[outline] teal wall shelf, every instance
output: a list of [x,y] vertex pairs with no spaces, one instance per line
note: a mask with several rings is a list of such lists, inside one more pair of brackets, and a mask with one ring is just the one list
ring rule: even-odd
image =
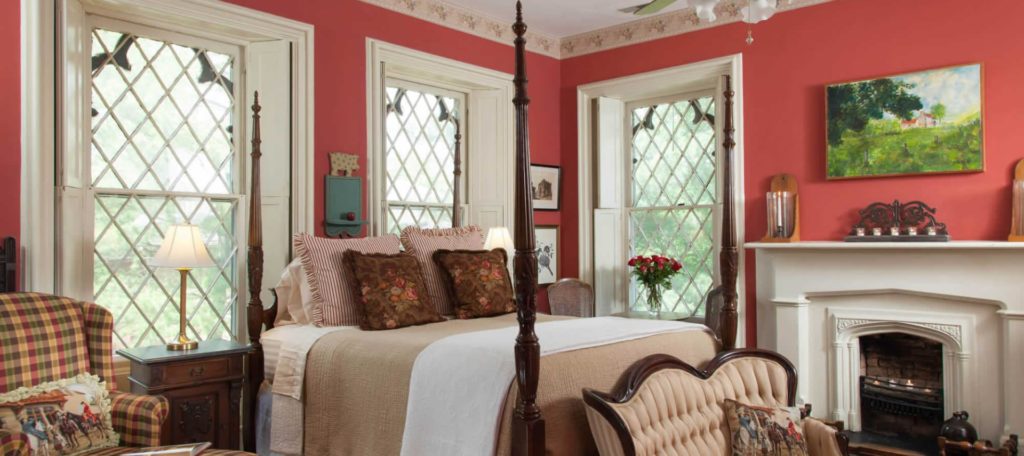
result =
[[361,177],[335,176],[326,176],[325,185],[325,231],[328,236],[334,237],[344,234],[351,236],[359,236],[364,226],[369,223],[362,218],[362,181]]

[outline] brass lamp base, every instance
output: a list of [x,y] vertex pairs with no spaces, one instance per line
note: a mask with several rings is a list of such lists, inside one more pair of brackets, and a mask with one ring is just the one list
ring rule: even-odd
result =
[[179,335],[176,341],[167,344],[167,349],[173,351],[195,350],[198,346],[198,342],[188,338],[186,334],[186,299],[187,275],[190,269],[188,268],[179,268],[180,278],[179,323]]
[[189,340],[185,339],[174,342],[168,343],[166,346],[168,350],[175,351],[182,351],[193,350],[198,348],[198,341]]

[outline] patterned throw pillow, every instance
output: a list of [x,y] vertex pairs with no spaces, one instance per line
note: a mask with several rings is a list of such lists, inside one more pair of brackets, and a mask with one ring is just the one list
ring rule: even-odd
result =
[[311,293],[311,300],[304,305],[306,317],[317,326],[351,326],[360,324],[361,315],[359,308],[354,280],[344,265],[343,256],[347,251],[380,254],[396,254],[400,252],[401,245],[397,236],[391,235],[378,237],[357,239],[335,239],[314,237],[308,234],[302,233],[295,235],[293,243],[302,264]]
[[111,407],[105,383],[100,381],[98,376],[90,374],[81,374],[75,377],[43,383],[32,387],[22,387],[0,395],[0,427],[14,434],[24,434],[30,442],[30,455],[70,456],[117,445],[119,437],[113,430],[111,422]]
[[793,412],[787,409],[755,406],[740,403],[727,398],[723,403],[732,439],[733,456],[759,456],[765,454],[784,456],[808,456],[807,446],[799,419],[799,415],[793,416]]
[[359,326],[365,330],[383,330],[442,321],[444,320],[436,311],[427,293],[421,268],[416,259],[408,255],[400,254],[396,255],[364,254],[354,251],[350,251],[345,254],[345,261],[355,281],[362,304],[362,320]]
[[450,296],[443,273],[438,266],[431,260],[435,251],[442,250],[479,250],[483,248],[484,242],[483,234],[480,228],[476,226],[441,229],[423,229],[416,227],[406,227],[401,234],[401,242],[407,254],[414,256],[420,263],[426,280],[427,290],[434,305],[441,315],[455,315],[454,296]]
[[495,249],[490,251],[456,250],[440,250],[434,253],[433,259],[445,275],[449,293],[454,296],[455,316],[460,319],[466,319],[499,315],[514,312],[516,308],[513,295],[513,290],[507,267],[507,257],[504,249]]

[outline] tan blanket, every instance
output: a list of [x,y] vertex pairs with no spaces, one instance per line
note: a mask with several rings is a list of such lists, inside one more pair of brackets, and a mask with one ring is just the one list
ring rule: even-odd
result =
[[[378,332],[344,331],[325,335],[310,351],[306,366],[305,413],[305,454],[350,456],[367,455],[399,455],[401,448],[410,379],[414,362],[421,351],[435,341],[456,334],[515,326],[515,314],[495,318],[462,320]],[[623,371],[636,360],[653,353],[668,353],[699,366],[713,357],[718,347],[710,334],[696,331],[661,335],[543,357],[538,401],[547,422],[548,453],[557,455],[592,454],[596,451],[589,433],[580,393],[583,386],[610,390]],[[499,440],[499,454],[508,454],[510,446],[510,426],[515,394],[510,394],[507,399]],[[563,318],[539,315],[539,323]]]

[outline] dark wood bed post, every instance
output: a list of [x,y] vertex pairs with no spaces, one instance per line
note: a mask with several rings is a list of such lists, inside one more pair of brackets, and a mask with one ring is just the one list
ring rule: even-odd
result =
[[514,265],[515,289],[519,330],[515,348],[516,382],[518,389],[518,397],[513,417],[511,443],[513,456],[539,456],[545,453],[545,428],[540,409],[536,402],[539,381],[540,359],[540,344],[535,331],[536,309],[536,294],[538,276],[531,186],[529,141],[527,81],[525,63],[525,34],[528,26],[523,22],[521,1],[516,2],[516,21],[512,27],[515,34],[515,74],[514,78],[515,94],[513,101],[515,112],[515,246]]
[[456,129],[454,138],[455,142],[454,168],[453,173],[454,179],[453,184],[453,204],[452,227],[461,227],[461,213],[460,188],[462,171],[461,166],[461,143],[462,137],[460,120],[456,118],[454,122]]
[[723,202],[722,245],[720,256],[720,265],[724,304],[722,311],[722,320],[721,333],[723,349],[728,350],[735,348],[738,327],[737,298],[738,253],[735,217],[733,170],[735,142],[735,129],[733,116],[734,92],[732,88],[731,76],[724,76],[724,119],[723,130],[724,135],[723,186]]
[[276,303],[268,309],[264,309],[261,298],[262,280],[264,264],[263,259],[260,164],[261,153],[260,116],[261,107],[256,91],[252,108],[251,173],[249,203],[247,266],[249,300],[247,306],[247,331],[252,350],[249,356],[248,367],[248,403],[245,411],[244,446],[247,451],[255,451],[255,431],[256,401],[259,389],[264,379],[264,356],[260,341],[260,335],[264,328],[271,329],[276,313]]

